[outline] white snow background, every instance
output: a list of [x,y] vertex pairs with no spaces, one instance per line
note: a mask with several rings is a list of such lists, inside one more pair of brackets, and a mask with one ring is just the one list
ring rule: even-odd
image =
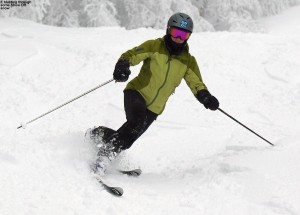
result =
[[[111,185],[124,187],[124,194],[121,198],[114,197],[103,190],[90,173],[89,166],[96,157],[96,149],[83,140],[86,128],[103,125],[116,129],[126,120],[123,108],[123,90],[127,83],[111,83],[60,109],[28,125],[26,129],[17,129],[21,121],[26,122],[50,110],[112,78],[114,66],[121,53],[147,40],[162,37],[166,31],[149,29],[126,30],[118,27],[84,28],[62,28],[40,25],[32,22],[15,19],[0,19],[0,215],[7,215],[72,215],[121,214],[136,215],[140,214],[265,215],[300,215],[300,21],[300,7],[296,6],[277,16],[262,20],[268,27],[269,33],[238,33],[220,32],[194,33],[189,41],[191,53],[197,58],[202,76],[210,91],[219,99],[221,108],[276,145],[274,148],[245,129],[220,112],[206,110],[194,97],[183,80],[167,104],[165,111],[141,138],[121,157],[118,165],[124,168],[142,168],[143,174],[137,178],[114,174],[105,176],[105,180]],[[131,67],[131,79],[138,74],[140,66]]]

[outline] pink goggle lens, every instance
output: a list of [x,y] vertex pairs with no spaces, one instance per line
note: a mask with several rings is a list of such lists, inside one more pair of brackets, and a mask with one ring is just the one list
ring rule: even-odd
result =
[[172,27],[171,26],[170,31],[171,36],[175,38],[180,37],[182,41],[183,40],[187,40],[189,37],[191,33],[174,27]]

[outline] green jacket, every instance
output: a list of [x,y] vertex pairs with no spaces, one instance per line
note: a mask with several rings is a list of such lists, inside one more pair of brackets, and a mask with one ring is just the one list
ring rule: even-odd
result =
[[136,47],[123,53],[120,58],[124,58],[128,60],[132,66],[136,65],[143,61],[143,65],[137,77],[136,77],[128,83],[125,89],[133,89],[138,91],[143,97],[149,110],[157,114],[161,114],[165,107],[167,101],[170,96],[180,84],[182,79],[184,79],[194,95],[196,95],[198,91],[207,88],[203,82],[196,60],[189,52],[188,44],[182,53],[178,55],[170,55],[165,45],[163,37],[155,40],[150,40],[145,42],[139,46]]

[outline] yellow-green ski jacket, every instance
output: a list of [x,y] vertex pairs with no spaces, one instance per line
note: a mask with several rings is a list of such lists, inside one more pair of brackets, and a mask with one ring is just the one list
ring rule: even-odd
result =
[[167,101],[170,96],[175,90],[176,87],[180,84],[182,79],[184,79],[194,95],[196,95],[198,91],[207,88],[203,82],[196,60],[189,52],[187,43],[183,52],[178,55],[170,55],[165,45],[163,37],[155,40],[150,40],[145,42],[139,46],[136,47],[123,53],[120,58],[124,58],[128,60],[132,66],[136,65],[143,61],[143,65],[138,76],[129,82],[124,90],[132,89],[137,91],[142,95],[145,100],[147,108],[151,111],[157,114],[161,114],[165,107]]

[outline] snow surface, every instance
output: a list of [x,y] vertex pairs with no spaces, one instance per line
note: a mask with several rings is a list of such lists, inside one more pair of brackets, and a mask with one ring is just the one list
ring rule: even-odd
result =
[[[218,111],[209,111],[197,102],[183,81],[169,101],[165,111],[141,138],[114,164],[126,168],[142,167],[143,173],[139,178],[117,175],[108,175],[104,178],[111,185],[123,187],[125,192],[122,198],[113,197],[103,190],[90,173],[89,166],[96,157],[96,149],[84,141],[85,130],[96,125],[104,125],[117,129],[125,120],[122,91],[127,83],[111,83],[68,105],[28,125],[26,129],[16,129],[22,121],[26,122],[50,110],[112,78],[113,68],[121,53],[147,40],[163,36],[165,31],[149,29],[127,30],[117,27],[70,29],[45,26],[16,19],[0,19],[0,162],[0,214],[5,215],[102,214],[180,214],[231,215],[235,214],[250,215],[300,215],[300,107],[300,7],[298,6],[278,16],[262,20],[270,30],[268,34],[219,32],[193,34],[189,41],[191,52],[197,57],[203,78],[209,89],[220,100],[221,108],[276,145],[272,147]],[[132,67],[131,79],[138,73],[140,66]]]

